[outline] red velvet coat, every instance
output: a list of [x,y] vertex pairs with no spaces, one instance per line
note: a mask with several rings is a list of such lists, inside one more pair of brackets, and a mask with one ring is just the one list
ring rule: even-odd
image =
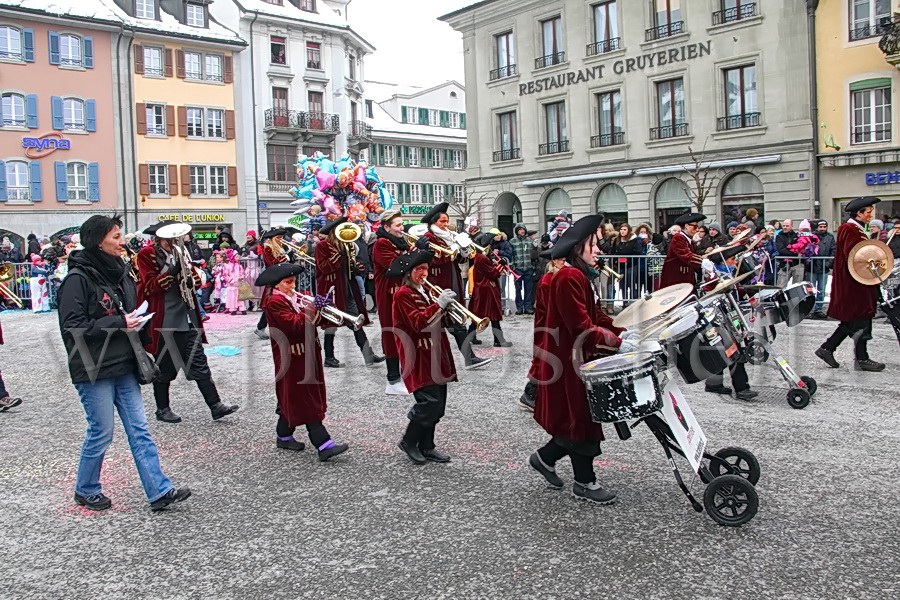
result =
[[869,239],[867,234],[853,222],[848,221],[838,228],[833,269],[833,275],[828,316],[843,322],[861,321],[871,319],[875,317],[879,286],[867,286],[856,281],[850,274],[848,267],[849,253],[857,243]]
[[476,253],[474,257],[473,271],[474,285],[472,295],[469,301],[469,310],[478,316],[493,321],[502,321],[503,315],[500,292],[498,281],[504,271],[499,263],[495,265],[490,259],[480,253]]
[[419,291],[402,285],[393,298],[393,323],[396,330],[397,344],[400,357],[402,376],[407,389],[410,393],[427,386],[444,384],[458,380],[448,338],[442,327],[449,325],[449,319],[436,303],[427,298]]
[[677,284],[686,283],[695,284],[695,272],[701,269],[703,257],[693,252],[693,244],[683,232],[674,235],[669,245],[662,271],[659,289]]
[[528,375],[529,380],[537,380],[539,367],[541,363],[539,356],[539,349],[546,352],[546,322],[548,307],[550,288],[550,283],[555,273],[547,273],[542,276],[538,283],[535,293],[534,322],[533,360]]
[[318,312],[311,309],[306,310],[297,308],[293,301],[280,292],[272,292],[265,310],[271,334],[271,341],[276,377],[276,394],[281,415],[291,427],[295,427],[324,420],[327,408],[325,381],[320,343],[316,329],[320,319]]
[[[459,301],[463,300],[465,291],[462,285],[462,279],[459,264],[465,262],[465,257],[458,255],[456,259],[435,252],[435,256],[430,265],[428,280],[433,284],[445,289],[457,292]],[[425,233],[423,237],[428,238],[430,242],[445,248],[451,249],[446,243],[429,231]]]
[[[257,247],[262,249],[261,257],[266,268],[281,263],[288,262],[288,257],[284,254],[276,257],[275,252],[266,244],[261,244]],[[265,309],[269,298],[271,297],[272,289],[270,286],[266,286],[261,297],[259,305],[261,309]]]
[[333,285],[334,289],[334,304],[337,309],[346,312],[347,308],[346,296],[348,283],[350,283],[350,289],[360,314],[364,316],[364,325],[369,325],[368,311],[355,280],[351,282],[349,278],[347,257],[330,239],[317,243],[316,248],[316,289],[318,294],[324,296]]
[[384,275],[393,261],[404,253],[396,245],[386,238],[378,238],[374,244],[372,254],[374,269],[374,275],[376,302],[380,325],[382,329],[382,351],[387,358],[399,358],[396,341],[394,334],[390,329],[393,325],[392,309],[394,296],[401,285],[402,278],[388,278]]
[[598,357],[615,354],[621,342],[618,335],[622,330],[613,326],[611,318],[604,313],[594,299],[594,291],[587,277],[580,270],[567,265],[553,276],[550,284],[545,327],[558,333],[558,338],[547,334],[544,343],[549,360],[541,360],[538,370],[538,387],[534,418],[550,435],[564,437],[577,442],[604,440],[601,426],[591,420],[584,383],[577,373],[581,365]]
[[[149,353],[155,355],[160,347],[161,336],[159,329],[163,327],[165,305],[164,294],[170,288],[163,288],[159,282],[161,278],[159,265],[157,261],[155,244],[151,243],[143,247],[137,254],[137,264],[139,273],[138,296],[138,306],[146,300],[149,306],[147,313],[154,313],[147,328],[150,342],[144,347]],[[199,312],[199,300],[195,304],[193,323],[200,332],[203,344],[207,342]],[[200,284],[199,277],[194,273],[195,290],[199,288]],[[177,286],[177,279],[170,286]]]

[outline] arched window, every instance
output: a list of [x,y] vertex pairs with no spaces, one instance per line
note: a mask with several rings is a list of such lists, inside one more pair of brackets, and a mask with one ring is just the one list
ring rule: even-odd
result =
[[63,100],[63,115],[64,129],[69,130],[85,130],[85,120],[84,103],[82,100],[74,98],[67,98]]
[[2,126],[13,126],[26,127],[25,100],[23,95],[12,93],[3,93],[2,98]]
[[724,184],[722,194],[722,202],[723,226],[729,222],[734,221],[741,223],[749,209],[755,209],[759,215],[755,220],[757,225],[764,223],[764,193],[762,183],[755,175],[745,172],[733,174]]
[[23,56],[22,51],[22,42],[21,31],[16,28],[8,26],[2,26],[0,29],[0,58],[18,60],[22,60]]
[[564,210],[568,213],[571,213],[571,202],[567,193],[562,188],[556,188],[549,193],[545,199],[544,212],[545,225],[553,221],[560,211]]
[[604,221],[616,225],[627,222],[628,218],[627,196],[623,188],[615,184],[608,184],[603,187],[597,196],[596,203],[596,212],[604,214]]
[[661,231],[671,226],[679,216],[691,208],[690,194],[686,184],[678,178],[669,178],[659,185],[655,193],[654,200],[657,216],[657,231]]
[[70,34],[61,34],[59,37],[60,53],[60,65],[82,66],[82,42],[80,37]]
[[88,189],[87,164],[78,162],[71,162],[66,165],[67,185],[67,200],[88,200]]
[[21,161],[6,161],[6,174],[7,196],[7,200],[30,200],[30,183],[28,169],[28,163]]

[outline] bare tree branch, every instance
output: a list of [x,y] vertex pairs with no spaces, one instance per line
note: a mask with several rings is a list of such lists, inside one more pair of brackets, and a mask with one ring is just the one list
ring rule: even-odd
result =
[[685,171],[693,183],[693,187],[687,186],[690,200],[695,210],[702,213],[705,202],[710,195],[720,177],[717,170],[713,171],[703,164],[706,152],[706,141],[703,148],[698,155],[692,147],[688,146],[690,156],[692,165],[689,167],[685,167]]
[[464,194],[462,200],[458,202],[450,201],[449,210],[456,216],[461,219],[465,219],[474,214],[481,214],[485,199],[489,196],[486,192],[476,198],[474,192],[467,193],[469,194]]

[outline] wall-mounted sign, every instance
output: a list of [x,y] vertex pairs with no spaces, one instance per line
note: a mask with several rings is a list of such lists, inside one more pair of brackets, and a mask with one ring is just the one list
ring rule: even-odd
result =
[[[633,58],[620,59],[612,63],[613,74],[620,75],[692,60],[711,54],[711,41],[706,41],[646,54]],[[603,79],[605,71],[609,65],[605,64],[592,67],[566,72],[519,84],[519,92],[520,96],[561,88],[596,79]]]
[[428,213],[433,207],[429,205],[417,205],[401,204],[399,207],[402,214],[407,215],[413,214],[418,215],[423,215]]
[[189,223],[194,222],[200,223],[207,222],[223,222],[227,219],[224,214],[171,214],[167,215],[159,215],[158,220],[161,221],[169,220]]
[[888,172],[866,173],[865,180],[866,185],[870,186],[894,184],[900,184],[900,171],[895,171],[893,172]]
[[39,159],[47,156],[58,150],[67,150],[71,149],[71,141],[63,138],[60,133],[52,132],[38,137],[25,137],[22,141],[22,146],[26,149],[25,156],[31,159]]

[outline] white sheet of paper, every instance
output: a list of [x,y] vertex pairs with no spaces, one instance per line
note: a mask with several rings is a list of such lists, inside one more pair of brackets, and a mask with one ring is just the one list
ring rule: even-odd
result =
[[140,331],[144,326],[148,322],[149,322],[155,313],[151,313],[149,314],[144,316],[140,319],[140,323],[138,327],[137,326],[136,331]]
[[138,307],[139,308],[135,311],[134,316],[141,316],[145,314],[149,306],[148,302],[146,300]]

